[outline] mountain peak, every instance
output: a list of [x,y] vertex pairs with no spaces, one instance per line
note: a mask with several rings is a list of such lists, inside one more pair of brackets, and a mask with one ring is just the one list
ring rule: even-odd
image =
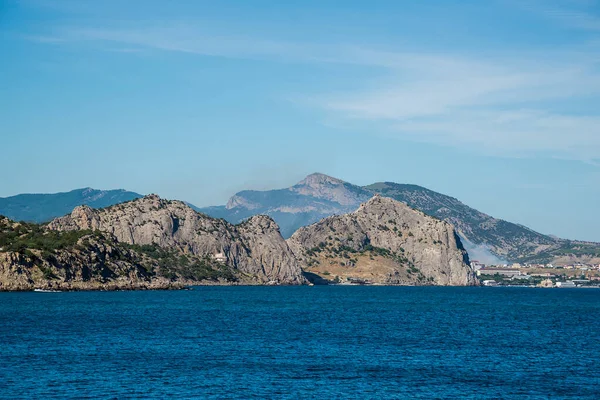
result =
[[315,199],[324,200],[336,203],[345,208],[352,208],[356,207],[363,201],[371,197],[371,193],[359,187],[350,184],[342,180],[320,173],[313,173],[297,184],[289,189],[292,192],[311,197]]
[[316,172],[309,175],[299,182],[296,186],[310,186],[328,184],[333,185],[337,185],[345,183],[345,182],[337,178],[332,177],[321,173]]
[[374,210],[387,209],[392,209],[396,208],[400,209],[404,208],[411,209],[407,204],[399,201],[392,198],[386,197],[381,196],[380,194],[376,193],[369,199],[365,202],[361,204],[359,208],[355,212],[355,213],[367,210],[370,211]]

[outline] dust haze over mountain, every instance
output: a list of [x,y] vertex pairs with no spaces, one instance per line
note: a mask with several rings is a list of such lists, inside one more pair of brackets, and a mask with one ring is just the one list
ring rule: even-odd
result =
[[463,245],[467,251],[472,262],[473,260],[478,261],[484,264],[489,265],[501,265],[508,264],[508,261],[493,254],[490,250],[489,246],[485,244],[478,245],[473,243],[467,239],[461,236],[461,240]]

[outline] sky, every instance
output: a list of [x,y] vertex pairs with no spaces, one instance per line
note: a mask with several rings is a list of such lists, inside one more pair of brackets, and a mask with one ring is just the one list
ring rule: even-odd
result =
[[242,189],[270,189],[290,186],[312,172],[320,172],[362,185],[380,181],[418,184],[454,197],[483,212],[564,238],[600,241],[600,2],[595,0],[511,0],[347,1],[307,0],[300,1],[104,0],[0,0],[0,198],[17,194],[59,192],[84,187],[103,189],[119,188],[188,201],[198,206],[224,204],[231,195]]

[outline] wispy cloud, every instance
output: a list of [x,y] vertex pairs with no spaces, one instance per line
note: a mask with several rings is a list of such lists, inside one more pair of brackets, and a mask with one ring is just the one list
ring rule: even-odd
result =
[[[186,23],[173,22],[159,26],[130,26],[111,28],[63,28],[58,35],[49,37],[48,43],[95,43],[104,50],[136,53],[145,49],[241,59],[263,59],[288,62],[340,64],[339,69],[352,64],[372,67],[371,79],[361,83],[362,89],[337,93],[306,93],[297,95],[308,99],[311,106],[320,108],[342,123],[371,124],[370,132],[378,132],[403,139],[428,142],[511,156],[540,155],[573,159],[596,163],[600,158],[600,116],[588,104],[599,104],[600,92],[599,56],[589,50],[594,44],[542,53],[537,52],[505,54],[493,58],[471,55],[394,50],[335,43],[302,43],[268,39],[219,35]],[[576,104],[583,104],[588,112],[578,112]],[[31,40],[44,41],[42,35]],[[586,21],[593,27],[593,19]]]
[[574,159],[597,163],[600,158],[600,117],[589,104],[600,104],[600,75],[595,60],[588,58],[586,54],[559,53],[541,60],[516,56],[499,59],[488,63],[478,60],[447,58],[440,57],[440,63],[431,62],[436,56],[405,57],[409,62],[389,66],[388,78],[357,91],[313,97],[313,102],[329,112],[332,117],[362,126],[372,124],[372,132],[381,132],[388,136],[458,147],[496,154],[522,157],[536,155]]
[[587,31],[600,32],[600,18],[597,14],[598,6],[598,2],[594,0],[527,0],[529,1],[518,2],[520,6],[531,11],[553,20],[567,27]]
[[54,44],[65,43],[66,39],[62,37],[50,35],[25,35],[21,37],[23,38],[30,41],[45,44]]

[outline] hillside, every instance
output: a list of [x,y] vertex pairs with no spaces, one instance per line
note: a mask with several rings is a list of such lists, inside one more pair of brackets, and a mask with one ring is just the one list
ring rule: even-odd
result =
[[137,246],[119,242],[113,235],[99,231],[79,230],[62,232],[52,231],[41,225],[15,222],[0,216],[0,291],[44,289],[63,290],[163,289],[180,288],[189,283],[228,281],[236,281],[235,271],[207,257],[182,256],[177,252],[152,246]]
[[198,213],[183,202],[162,199],[154,194],[142,198],[101,209],[79,206],[67,215],[57,218],[45,225],[15,222],[7,218],[0,217],[0,290],[52,289],[57,290],[98,290],[175,288],[193,284],[307,284],[306,277],[323,276],[317,283],[327,280],[325,272],[334,271],[339,279],[357,278],[372,283],[411,285],[466,285],[475,283],[467,256],[451,226],[394,200],[376,196],[352,213],[327,218],[315,224],[301,229],[288,241],[284,240],[276,223],[266,215],[254,216],[236,225]]
[[76,207],[82,205],[87,205],[93,208],[101,208],[136,199],[143,196],[136,193],[123,190],[98,190],[90,188],[85,188],[62,193],[46,194],[22,194],[10,197],[0,198],[0,215],[3,215],[13,220],[40,223],[47,222],[54,218],[70,213]]
[[483,245],[493,254],[509,262],[561,263],[565,264],[579,262],[596,263],[600,262],[600,243],[572,241],[541,234],[521,225],[494,218],[488,215],[469,207],[456,199],[416,185],[410,185],[387,182],[371,184],[364,188],[376,193],[401,201],[432,216],[447,221],[455,227],[463,239],[476,245]]
[[493,254],[505,259],[518,260],[525,256],[538,253],[555,244],[556,240],[548,236],[538,233],[523,226],[494,218],[465,205],[456,199],[416,185],[409,185],[386,182],[369,185],[364,188],[376,193],[401,201],[430,215],[448,222],[454,226],[462,237],[475,244],[485,244]]
[[331,280],[335,282],[354,282],[384,284],[419,285],[450,285],[459,286],[476,284],[476,279],[470,266],[467,254],[452,226],[447,223],[424,214],[392,199],[375,196],[352,213],[329,217],[315,224],[299,229],[288,241],[293,251],[303,262],[306,271],[320,279]]
[[217,259],[221,258],[224,264],[244,277],[248,282],[261,283],[299,284],[304,282],[301,269],[285,241],[281,236],[277,224],[268,216],[254,216],[238,225],[233,225],[223,220],[212,218],[195,211],[183,202],[162,199],[155,195],[150,195],[133,201],[98,210],[85,206],[76,207],[71,214],[54,220],[47,225],[49,230],[64,231],[91,230],[105,232],[114,236],[121,243],[140,246],[153,246],[174,251],[182,256],[205,257]]
[[379,194],[405,203],[429,215],[451,223],[456,229],[468,250],[483,257],[485,262],[519,262],[566,263],[579,262],[600,263],[600,244],[559,239],[536,232],[524,226],[492,217],[466,205],[455,198],[415,185],[382,182],[360,187],[326,175],[315,173],[290,188],[267,191],[242,191],[233,196],[226,206],[204,208],[199,210],[209,215],[237,223],[252,215],[261,214],[269,215],[279,224],[283,237],[289,237],[300,227],[309,225],[329,216],[343,214],[357,209],[359,205],[375,194]]
[[298,228],[311,224],[331,215],[352,212],[361,203],[372,197],[372,193],[367,190],[332,177],[316,173],[308,176],[303,180],[290,188],[266,191],[255,191],[247,190],[238,193],[231,197],[226,206],[202,208],[196,210],[218,218],[223,218],[232,223],[238,223],[252,215],[265,214],[273,218],[279,224],[283,237],[290,237]]
[[[225,206],[198,208],[186,203],[193,209],[214,218],[222,218],[232,224],[238,224],[255,215],[269,215],[278,226],[283,237],[288,238],[301,227],[315,223],[326,217],[344,214],[355,210],[376,193],[403,202],[427,214],[451,223],[460,235],[464,246],[474,258],[487,263],[503,263],[516,262],[570,264],[579,262],[591,264],[600,264],[600,243],[567,240],[541,234],[521,225],[495,218],[470,207],[455,198],[415,185],[381,182],[362,187],[322,174],[316,173],[310,175],[290,188],[263,191],[245,190],[233,195]],[[92,208],[102,208],[139,198],[139,194],[122,190],[101,191],[88,188],[54,194],[27,194],[4,198],[0,198],[0,212],[13,220],[44,221],[69,213],[77,206],[86,205]]]

